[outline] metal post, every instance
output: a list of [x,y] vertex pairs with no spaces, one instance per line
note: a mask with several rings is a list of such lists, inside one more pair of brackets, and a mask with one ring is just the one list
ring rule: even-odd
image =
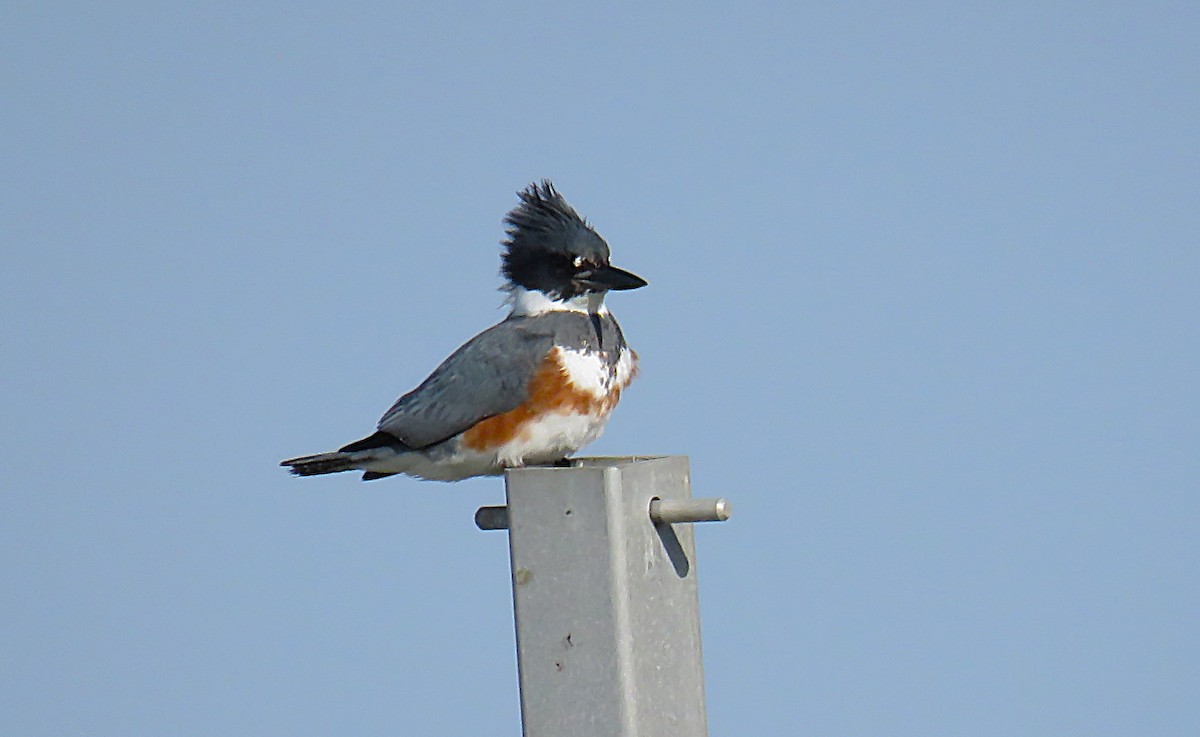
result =
[[481,508],[475,519],[482,529],[509,529],[523,731],[526,737],[703,737],[707,734],[693,534],[688,521],[728,519],[730,509],[725,500],[691,500],[688,461],[683,455],[657,458],[607,458],[575,460],[570,467],[539,467],[509,470],[506,475],[508,508]]

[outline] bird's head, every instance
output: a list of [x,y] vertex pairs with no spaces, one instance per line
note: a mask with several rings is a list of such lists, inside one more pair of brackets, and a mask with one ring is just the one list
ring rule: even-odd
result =
[[563,308],[583,302],[600,304],[606,291],[640,288],[648,283],[642,278],[609,264],[610,252],[607,243],[565,200],[547,179],[539,184],[535,182],[517,194],[522,202],[505,217],[507,239],[503,242],[502,273],[508,283],[506,287],[512,292],[538,293],[553,303],[561,304]]

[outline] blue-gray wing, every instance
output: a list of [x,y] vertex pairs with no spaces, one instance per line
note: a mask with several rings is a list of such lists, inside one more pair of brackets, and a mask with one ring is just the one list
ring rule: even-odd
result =
[[530,382],[553,345],[554,339],[552,333],[532,330],[524,320],[506,320],[476,336],[452,354],[417,388],[400,398],[381,418],[378,429],[396,437],[411,448],[423,448],[450,438],[487,418],[507,412],[517,407],[528,397]]

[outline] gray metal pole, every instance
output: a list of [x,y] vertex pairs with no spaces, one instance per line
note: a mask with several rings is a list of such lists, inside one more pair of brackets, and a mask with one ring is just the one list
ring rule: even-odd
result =
[[688,461],[683,455],[657,458],[605,458],[576,460],[571,467],[539,467],[509,470],[506,475],[508,508],[483,508],[475,518],[481,529],[509,529],[523,729],[524,737],[703,737],[707,735],[693,532],[687,521],[728,519],[730,508],[724,500],[691,500]]

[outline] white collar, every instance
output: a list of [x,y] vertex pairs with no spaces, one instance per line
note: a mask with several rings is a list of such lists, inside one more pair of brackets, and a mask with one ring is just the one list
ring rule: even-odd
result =
[[510,316],[534,316],[554,311],[604,315],[608,312],[604,302],[604,292],[590,292],[563,300],[552,299],[542,292],[514,286],[509,291],[509,296],[506,301],[513,307]]

